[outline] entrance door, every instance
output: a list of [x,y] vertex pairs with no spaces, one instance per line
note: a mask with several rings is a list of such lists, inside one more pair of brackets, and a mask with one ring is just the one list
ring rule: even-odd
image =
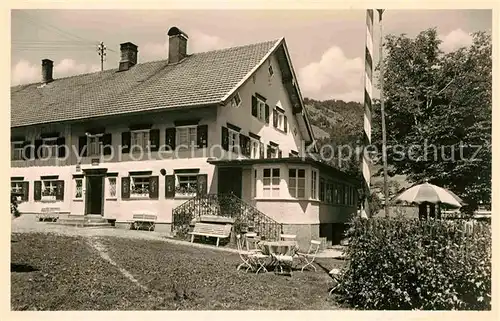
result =
[[242,195],[242,169],[238,167],[232,167],[230,168],[218,168],[218,193],[221,194],[232,193],[240,199]]
[[86,187],[87,190],[85,195],[86,199],[86,214],[92,214],[103,215],[103,200],[104,196],[103,191],[103,176],[87,176],[86,179],[87,182]]

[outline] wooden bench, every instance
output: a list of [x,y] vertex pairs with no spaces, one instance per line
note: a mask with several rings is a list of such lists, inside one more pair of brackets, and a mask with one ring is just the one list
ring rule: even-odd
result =
[[155,225],[157,218],[157,216],[153,214],[133,214],[132,220],[129,220],[130,224],[130,228],[132,228],[132,224],[136,230],[138,230],[142,228],[147,228],[149,231],[154,230]]
[[197,222],[195,225],[193,230],[194,231],[187,233],[191,235],[191,243],[193,243],[196,235],[198,236],[213,237],[217,238],[216,246],[219,247],[219,242],[221,238],[227,238],[230,236],[232,225],[230,224],[223,224],[201,223]]
[[56,207],[45,207],[41,209],[41,213],[37,215],[39,221],[44,221],[48,220],[53,221],[57,221],[59,217],[60,213],[60,208]]

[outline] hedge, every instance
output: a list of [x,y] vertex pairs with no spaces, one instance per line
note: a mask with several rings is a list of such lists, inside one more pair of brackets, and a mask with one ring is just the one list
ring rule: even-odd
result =
[[434,220],[422,221],[397,217],[395,218],[354,219],[346,235],[349,239],[349,246],[346,250],[346,256],[349,261],[341,275],[339,288],[341,300],[358,309],[399,310],[491,310],[491,226],[486,223],[461,220]]

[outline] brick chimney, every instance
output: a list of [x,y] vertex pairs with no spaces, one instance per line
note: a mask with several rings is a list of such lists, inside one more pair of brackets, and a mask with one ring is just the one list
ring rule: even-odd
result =
[[179,62],[187,56],[187,40],[188,38],[187,34],[182,31],[176,27],[173,27],[168,30],[169,41],[168,64],[174,64]]
[[44,83],[48,83],[52,81],[53,81],[53,61],[49,59],[43,59],[42,62],[42,82]]
[[138,47],[134,44],[130,42],[128,42],[120,44],[121,55],[121,59],[119,63],[119,71],[124,71],[129,69],[133,66],[137,64],[137,57]]

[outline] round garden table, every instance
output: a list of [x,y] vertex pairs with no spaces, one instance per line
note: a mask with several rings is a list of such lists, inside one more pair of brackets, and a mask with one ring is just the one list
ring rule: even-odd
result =
[[294,256],[298,250],[298,245],[296,241],[262,241],[257,244],[264,254],[269,255],[281,255]]

